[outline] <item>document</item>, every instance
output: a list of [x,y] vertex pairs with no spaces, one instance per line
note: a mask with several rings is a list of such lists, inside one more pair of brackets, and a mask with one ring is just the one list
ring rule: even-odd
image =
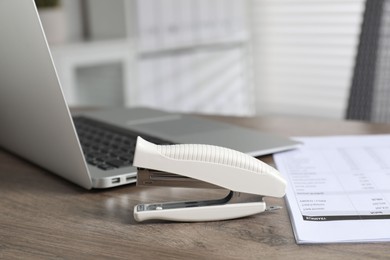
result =
[[286,200],[297,244],[310,243],[372,242],[390,241],[390,135],[305,137],[294,138],[304,144],[298,149],[273,155],[278,169],[288,182]]

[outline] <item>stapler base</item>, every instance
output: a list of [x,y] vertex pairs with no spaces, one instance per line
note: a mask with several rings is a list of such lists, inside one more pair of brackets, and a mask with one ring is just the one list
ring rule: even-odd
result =
[[165,220],[187,222],[214,221],[232,219],[244,217],[260,213],[266,211],[266,204],[260,196],[261,201],[255,202],[251,202],[233,203],[238,200],[239,200],[241,193],[231,191],[225,198],[215,200],[195,201],[171,202],[165,203],[143,204],[135,206],[134,211],[134,217],[137,221],[154,220]]

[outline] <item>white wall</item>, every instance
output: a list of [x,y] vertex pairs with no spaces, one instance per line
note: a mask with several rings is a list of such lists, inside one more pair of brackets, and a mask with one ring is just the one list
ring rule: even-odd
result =
[[364,0],[252,0],[252,22],[256,85],[256,106],[258,114],[280,114],[314,116],[334,118],[343,118],[348,98],[357,47],[364,8]]

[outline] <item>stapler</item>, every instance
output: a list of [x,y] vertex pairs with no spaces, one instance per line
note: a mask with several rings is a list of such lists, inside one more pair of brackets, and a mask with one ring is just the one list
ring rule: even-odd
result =
[[[190,222],[224,220],[244,217],[270,210],[274,210],[281,207],[266,207],[263,196],[281,197],[285,196],[286,182],[277,170],[255,158],[240,152],[230,149],[211,145],[191,144],[165,145],[157,145],[138,137],[136,147],[133,165],[137,167],[137,185],[148,186],[164,186],[198,188],[222,188],[231,191],[225,198],[213,200],[172,202],[147,204],[139,204],[134,207],[134,217],[136,221],[155,220],[164,220]],[[256,198],[256,201],[240,201],[249,194]]]

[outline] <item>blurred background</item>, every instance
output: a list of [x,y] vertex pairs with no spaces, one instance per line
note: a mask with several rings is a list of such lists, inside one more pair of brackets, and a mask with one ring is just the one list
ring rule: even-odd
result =
[[137,0],[85,0],[37,1],[40,15],[67,100],[71,106],[146,106],[171,111],[243,116],[258,115],[282,115],[313,116],[327,118],[345,118],[353,76],[365,6],[365,0]]

